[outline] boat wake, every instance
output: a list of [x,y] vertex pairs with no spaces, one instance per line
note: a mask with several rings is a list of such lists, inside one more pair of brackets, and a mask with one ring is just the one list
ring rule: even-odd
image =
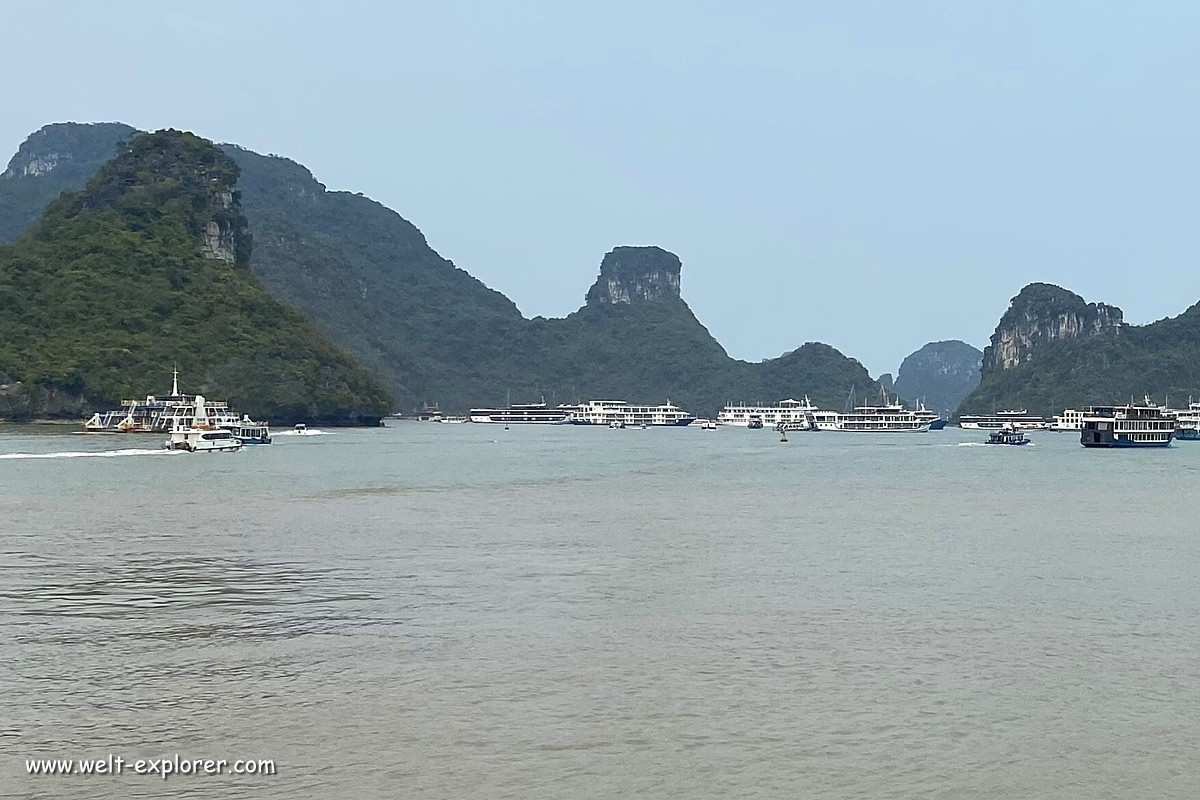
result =
[[[993,445],[983,442],[960,442],[955,446],[962,447],[1001,447],[1004,445]],[[1035,442],[1030,441],[1026,446],[1031,447],[1037,446]]]
[[279,436],[297,436],[301,437],[308,436],[333,435],[332,432],[327,432],[320,429],[309,429],[301,433],[291,430],[275,432],[270,433],[272,437]]
[[133,456],[168,455],[176,455],[181,454],[185,451],[174,451],[161,449],[124,449],[104,451],[71,451],[47,453],[8,453],[0,454],[0,460],[47,459],[76,458],[107,458]]

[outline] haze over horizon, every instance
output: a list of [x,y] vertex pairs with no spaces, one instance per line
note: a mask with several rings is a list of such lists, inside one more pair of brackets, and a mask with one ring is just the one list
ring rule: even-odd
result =
[[1013,294],[1030,281],[1051,282],[1123,309],[1128,322],[1143,323],[1180,313],[1200,297],[1189,225],[1195,215],[1194,98],[1200,63],[1194,48],[1200,9],[1180,2],[1141,7],[1017,3],[991,6],[765,4],[749,10],[715,3],[607,4],[601,8],[528,4],[359,5],[353,13],[309,3],[207,4],[202,11],[132,3],[120,14],[85,2],[9,8],[10,40],[0,59],[12,87],[0,125],[0,146],[10,155],[31,132],[52,121],[120,121],[145,129],[171,127],[295,159],[330,188],[367,194],[416,224],[439,253],[512,299],[526,315],[562,316],[578,308],[606,250],[622,244],[657,244],[683,259],[683,297],[732,356],[757,362],[811,341],[827,342],[880,375],[927,341],[960,338],[982,349]]

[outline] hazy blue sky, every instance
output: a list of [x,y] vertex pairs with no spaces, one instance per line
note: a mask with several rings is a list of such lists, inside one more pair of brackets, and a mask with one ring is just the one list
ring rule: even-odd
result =
[[0,150],[11,154],[28,133],[48,122],[118,120],[144,128],[175,127],[297,159],[330,188],[364,192],[416,223],[439,252],[515,301],[527,315],[564,315],[580,305],[604,252],[619,244],[657,244],[681,255],[684,298],[733,356],[758,361],[814,339],[862,360],[873,374],[895,370],[903,356],[929,340],[960,337],[982,348],[1011,297],[1027,282],[1044,279],[1122,307],[1132,323],[1176,314],[1200,298],[1196,250],[1200,3],[1001,2],[755,3],[706,2],[502,3],[168,3],[24,3],[5,6]]

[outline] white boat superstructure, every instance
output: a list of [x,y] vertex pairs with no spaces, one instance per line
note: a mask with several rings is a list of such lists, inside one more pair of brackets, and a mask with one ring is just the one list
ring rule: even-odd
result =
[[1200,439],[1200,403],[1190,402],[1187,410],[1179,410],[1175,417],[1177,437],[1184,440],[1195,440]]
[[1047,428],[1046,420],[1042,416],[1031,415],[1024,409],[999,411],[989,415],[960,415],[959,426],[965,429],[999,429],[1011,427],[1024,430],[1038,430]]
[[632,405],[624,401],[610,400],[594,400],[570,407],[570,423],[580,425],[612,425],[617,422],[631,426],[686,426],[695,421],[695,417],[682,410],[668,400],[664,405]]
[[717,420],[720,424],[744,427],[766,427],[774,429],[801,430],[811,427],[810,414],[818,410],[806,396],[802,401],[787,399],[773,405],[730,404],[725,406],[718,415]]
[[[184,425],[180,423],[171,431],[170,438],[163,444],[166,449],[193,452],[235,451],[241,449],[243,445],[242,440],[226,429],[202,421],[198,423]],[[205,412],[205,398],[197,394],[191,420],[204,420],[207,416]]]
[[1059,432],[1081,431],[1083,427],[1084,411],[1073,409],[1065,409],[1061,415],[1054,415],[1047,426],[1047,430]]
[[876,406],[860,406],[847,413],[819,411],[812,414],[814,428],[819,431],[862,433],[911,433],[928,432],[931,422],[899,404],[887,404]]
[[142,400],[123,400],[120,408],[93,414],[84,424],[85,432],[160,433],[171,432],[180,427],[195,424],[225,425],[232,426],[241,422],[242,417],[230,410],[226,402],[206,400],[201,406],[196,403],[197,397],[179,393],[178,370],[174,370],[170,395],[163,397],[148,395]]

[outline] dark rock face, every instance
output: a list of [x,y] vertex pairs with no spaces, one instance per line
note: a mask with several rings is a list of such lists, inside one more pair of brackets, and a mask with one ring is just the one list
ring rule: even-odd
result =
[[979,383],[981,378],[980,366],[983,353],[975,347],[958,340],[931,342],[905,358],[900,368],[895,386],[897,394],[910,401],[921,401],[928,408],[948,418]]
[[97,123],[93,124],[61,123],[46,126],[31,135],[24,141],[0,178],[7,179],[43,176],[64,165],[79,163],[90,169],[89,173],[116,154],[118,144],[131,138],[138,130],[121,123]]
[[72,123],[46,125],[27,139],[8,163],[7,169],[0,175],[0,243],[14,241],[39,218],[46,206],[64,190],[78,190],[105,163],[117,155],[119,144],[132,138],[137,132],[133,127],[117,123],[84,124]]
[[894,391],[895,385],[894,379],[891,373],[882,373],[877,379],[877,381],[882,388],[890,392]]
[[644,247],[620,246],[607,253],[601,263],[600,275],[586,295],[586,303],[591,304],[613,304],[647,302],[661,302],[680,298],[681,260],[674,254],[655,246]]
[[1011,369],[1029,360],[1038,347],[1051,341],[1083,338],[1107,333],[1118,334],[1123,326],[1123,314],[1119,308],[1101,303],[1088,303],[1079,295],[1057,286],[1043,283],[1033,283],[1022,289],[1001,319],[983,356],[982,369],[984,375],[996,370]]

